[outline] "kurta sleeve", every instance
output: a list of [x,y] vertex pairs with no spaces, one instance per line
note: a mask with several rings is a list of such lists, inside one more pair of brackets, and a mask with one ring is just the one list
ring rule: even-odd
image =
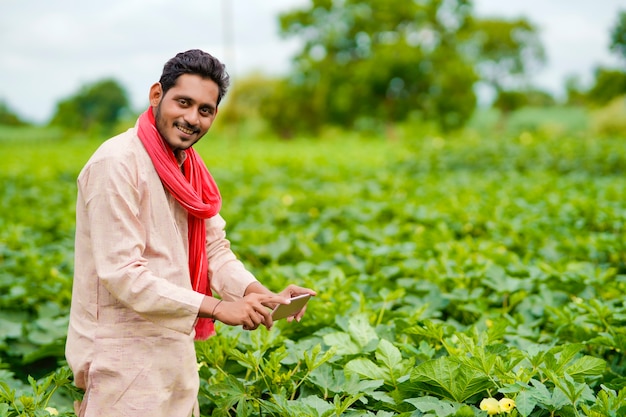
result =
[[225,300],[230,301],[238,299],[243,297],[246,289],[250,284],[257,281],[253,274],[247,270],[243,264],[231,250],[230,243],[226,238],[225,227],[226,221],[219,214],[206,221],[207,237],[207,252],[209,268],[209,276],[212,289],[220,295]]
[[[144,254],[149,237],[145,219],[140,216],[145,216],[150,207],[145,207],[149,191],[141,187],[141,173],[125,159],[106,158],[91,164],[88,171],[84,172],[79,179],[79,186],[83,195],[90,228],[90,235],[96,272],[102,284],[110,294],[126,307],[134,311],[145,319],[179,332],[190,334],[195,323],[203,296],[189,288],[185,288],[155,274]],[[178,260],[182,266],[187,266],[187,259]],[[152,229],[149,233],[159,233]]]

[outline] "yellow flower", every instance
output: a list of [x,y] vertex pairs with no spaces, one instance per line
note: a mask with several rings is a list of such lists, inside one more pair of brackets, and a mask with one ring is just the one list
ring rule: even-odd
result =
[[57,409],[52,407],[46,407],[45,410],[46,411],[51,415],[54,416],[58,416],[59,414]]
[[501,410],[506,413],[510,413],[516,406],[515,401],[511,399],[507,398],[503,398],[499,400],[499,405]]
[[497,399],[493,398],[485,398],[481,401],[480,405],[480,409],[483,410],[487,411],[488,416],[489,415],[494,415],[500,413],[500,404]]

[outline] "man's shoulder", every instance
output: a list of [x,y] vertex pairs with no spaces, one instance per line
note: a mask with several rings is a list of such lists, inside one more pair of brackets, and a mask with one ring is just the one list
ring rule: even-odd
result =
[[86,165],[87,166],[105,160],[132,160],[147,154],[137,135],[136,129],[132,128],[126,131],[108,139],[102,143],[92,155]]
[[113,157],[131,154],[137,151],[137,145],[140,144],[136,129],[132,128],[108,139],[102,143],[91,157]]
[[97,170],[101,167],[107,170],[118,168],[121,169],[137,168],[145,163],[149,158],[146,151],[137,135],[136,129],[132,128],[103,142],[92,155],[81,171],[81,177],[86,171]]

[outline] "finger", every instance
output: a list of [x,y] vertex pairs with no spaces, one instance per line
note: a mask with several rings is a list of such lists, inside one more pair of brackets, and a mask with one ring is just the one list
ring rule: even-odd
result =
[[252,312],[251,310],[249,317],[251,321],[252,321],[254,325],[253,329],[255,329],[259,327],[259,325],[264,324],[265,320],[263,315],[259,309],[262,309],[267,310],[261,305],[258,310],[256,307]]
[[281,295],[273,294],[275,295],[265,295],[260,301],[261,304],[269,308],[275,308],[277,304],[287,304],[291,303],[289,297],[285,297]]
[[304,307],[293,316],[292,317],[292,321],[295,320],[298,322],[300,322],[306,311],[307,307],[306,304]]
[[244,321],[243,329],[246,330],[255,330],[258,326],[250,316]]
[[313,296],[317,295],[317,292],[309,288],[302,287],[298,286],[294,286],[294,292],[298,294],[309,294]]
[[257,312],[262,322],[269,331],[273,325],[273,321],[271,313],[271,311],[262,306],[261,305],[261,310],[258,310]]
[[302,287],[292,284],[291,284],[284,289],[280,294],[290,298],[298,295],[309,294],[313,296],[317,295],[317,293],[313,290],[308,288]]

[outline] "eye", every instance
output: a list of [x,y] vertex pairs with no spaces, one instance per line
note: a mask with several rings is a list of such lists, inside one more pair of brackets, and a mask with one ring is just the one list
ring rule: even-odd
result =
[[209,107],[201,107],[199,111],[204,116],[210,116],[214,114],[214,112],[213,108]]
[[186,106],[189,104],[187,99],[181,98],[177,100],[180,105],[185,107]]

